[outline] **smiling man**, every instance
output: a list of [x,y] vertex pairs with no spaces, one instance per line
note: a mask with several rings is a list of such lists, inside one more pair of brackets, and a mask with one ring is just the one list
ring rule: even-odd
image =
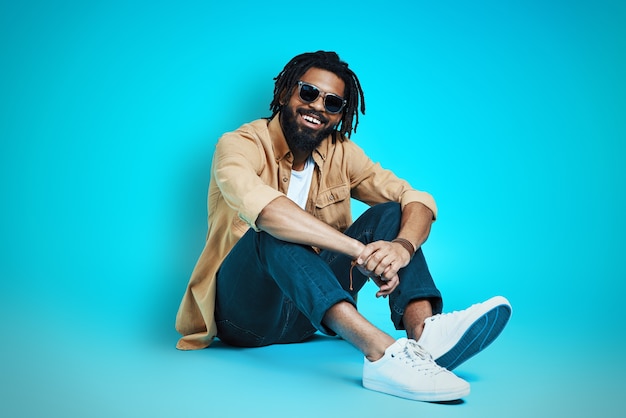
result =
[[[206,245],[194,270],[177,315],[177,329],[182,335],[177,347],[184,350],[206,348],[215,337],[233,346],[252,347],[307,341],[315,332],[341,336],[364,354],[363,384],[366,388],[414,400],[431,401],[457,400],[469,394],[469,384],[450,371],[489,345],[498,336],[510,318],[511,308],[506,298],[498,296],[464,310],[442,315],[442,298],[431,277],[421,247],[429,235],[437,210],[434,199],[371,160],[349,137],[358,125],[358,111],[365,112],[364,96],[357,76],[334,52],[319,51],[295,56],[276,77],[270,118],[256,120],[220,137],[214,154],[208,200],[209,226]],[[369,278],[379,287],[375,296],[388,298],[392,321],[396,329],[405,329],[407,337],[396,340],[369,322],[356,308],[355,297]],[[350,197],[366,203],[371,207],[352,223]]]

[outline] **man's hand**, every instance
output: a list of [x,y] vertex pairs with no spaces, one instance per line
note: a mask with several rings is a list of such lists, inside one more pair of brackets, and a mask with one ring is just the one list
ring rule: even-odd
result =
[[401,244],[384,241],[377,241],[367,245],[357,259],[357,265],[360,271],[365,275],[371,278],[379,288],[376,297],[385,297],[394,291],[399,283],[398,271],[410,262],[411,256],[408,252]]

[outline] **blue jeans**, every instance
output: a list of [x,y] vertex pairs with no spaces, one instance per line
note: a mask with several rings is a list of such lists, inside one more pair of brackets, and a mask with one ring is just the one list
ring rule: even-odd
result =
[[[266,233],[249,230],[237,243],[222,263],[217,275],[217,290],[215,314],[219,338],[226,343],[237,346],[254,347],[280,343],[300,342],[310,337],[318,330],[326,334],[335,334],[321,322],[328,308],[341,301],[346,301],[355,305],[355,296],[368,280],[356,267],[353,271],[353,290],[350,290],[350,279],[351,257],[323,250],[319,255],[311,247],[282,241]],[[434,313],[440,313],[442,309],[441,295],[434,283],[420,248],[409,264],[399,271],[400,283],[388,298],[393,323],[397,329],[404,329],[402,318],[406,306],[411,300],[426,299],[431,301]],[[400,205],[396,203],[384,203],[370,208],[346,230],[346,234],[366,244],[378,240],[390,241],[396,237],[399,230],[401,215]]]

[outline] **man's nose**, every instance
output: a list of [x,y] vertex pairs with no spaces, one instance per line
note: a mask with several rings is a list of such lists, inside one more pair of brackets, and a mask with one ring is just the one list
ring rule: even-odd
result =
[[325,109],[324,100],[324,96],[320,94],[314,101],[310,103],[310,107],[311,106],[316,110],[322,113]]

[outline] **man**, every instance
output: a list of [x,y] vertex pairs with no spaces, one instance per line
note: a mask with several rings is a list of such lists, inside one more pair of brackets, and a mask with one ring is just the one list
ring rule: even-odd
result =
[[[460,312],[442,315],[442,298],[429,273],[421,248],[428,236],[437,211],[434,199],[370,160],[349,137],[358,124],[358,110],[365,112],[364,96],[357,77],[335,53],[320,51],[294,57],[276,78],[271,117],[250,123],[220,138],[214,154],[208,200],[209,226],[206,245],[194,270],[177,316],[177,329],[183,336],[176,347],[183,350],[207,347],[216,336],[226,344],[248,347],[304,341],[316,332],[343,337],[364,354],[363,384],[366,388],[406,398],[425,401],[457,400],[469,394],[469,384],[450,371],[488,345],[499,335],[511,315],[511,307],[505,298],[499,296]],[[356,308],[355,297],[369,278],[379,287],[376,296],[388,298],[394,327],[406,330],[407,337],[396,340],[370,323]],[[352,224],[349,198],[354,197],[371,207]]]

